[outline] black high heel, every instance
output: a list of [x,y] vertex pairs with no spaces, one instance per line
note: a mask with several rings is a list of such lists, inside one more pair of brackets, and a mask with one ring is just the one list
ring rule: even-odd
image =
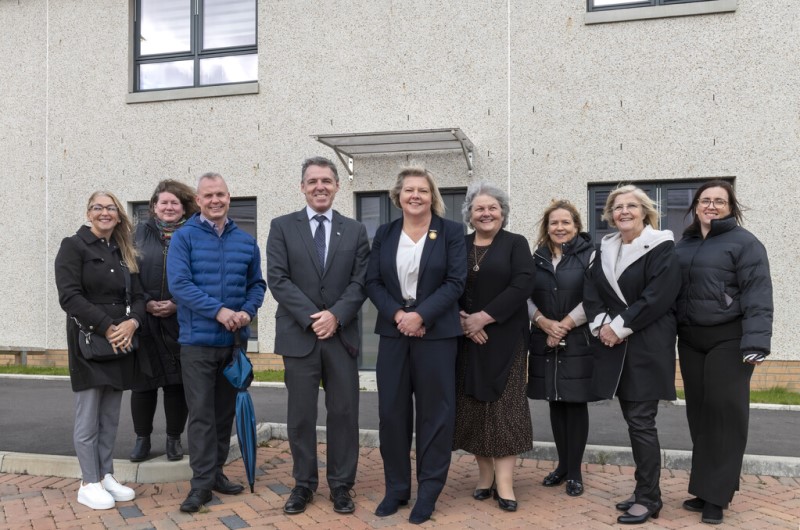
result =
[[493,497],[497,500],[499,508],[505,511],[512,512],[517,511],[518,505],[517,500],[504,499],[500,497],[496,489],[495,489],[493,493]]
[[555,471],[551,472],[543,479],[542,484],[546,487],[552,487],[560,485],[564,481],[566,477],[567,473],[559,474]]
[[496,485],[494,481],[489,489],[475,489],[472,495],[474,499],[479,500],[485,500],[491,497],[495,494],[496,490]]
[[647,521],[651,517],[657,519],[664,504],[660,503],[655,509],[647,508],[646,512],[640,515],[633,515],[627,512],[617,518],[618,523],[623,524],[641,524]]

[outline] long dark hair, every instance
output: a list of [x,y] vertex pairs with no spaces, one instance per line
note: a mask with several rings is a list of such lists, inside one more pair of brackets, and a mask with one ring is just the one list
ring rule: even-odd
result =
[[703,184],[698,188],[686,213],[685,217],[691,215],[694,221],[685,229],[684,234],[693,234],[700,233],[700,222],[696,214],[696,210],[700,197],[704,191],[710,188],[717,187],[723,188],[726,192],[728,196],[728,203],[731,211],[731,215],[736,219],[737,224],[741,225],[743,221],[743,212],[746,208],[737,200],[733,187],[729,182],[719,179],[714,179]]

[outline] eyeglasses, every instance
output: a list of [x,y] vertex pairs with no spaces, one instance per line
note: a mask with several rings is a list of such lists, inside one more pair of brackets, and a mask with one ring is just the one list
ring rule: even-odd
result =
[[721,199],[717,199],[703,198],[698,200],[699,204],[704,207],[708,207],[712,205],[717,208],[722,208],[728,205],[728,201]]
[[635,211],[639,209],[641,205],[634,203],[628,203],[630,204],[618,205],[612,208],[613,213],[620,213],[625,210],[631,211]]
[[113,205],[106,206],[98,205],[92,205],[88,210],[95,213],[99,213],[105,210],[110,213],[114,213],[118,212],[118,208]]

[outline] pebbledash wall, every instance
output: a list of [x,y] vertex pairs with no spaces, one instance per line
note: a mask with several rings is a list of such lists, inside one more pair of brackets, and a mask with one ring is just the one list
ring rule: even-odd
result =
[[[132,103],[132,0],[0,0],[0,155],[5,222],[0,237],[4,257],[0,262],[0,351],[12,352],[29,347],[45,351],[28,353],[28,364],[64,364],[65,327],[53,280],[53,261],[61,240],[82,225],[87,197],[97,188],[113,190],[125,202],[146,200],[158,180],[169,177],[192,183],[200,173],[214,169],[226,176],[233,196],[257,198],[258,238],[263,252],[270,219],[302,207],[298,170],[303,157],[320,154],[334,158],[333,152],[310,137],[317,134],[460,127],[476,145],[472,176],[459,154],[412,154],[436,173],[442,187],[465,186],[475,179],[491,180],[512,192],[511,230],[525,234],[533,242],[537,217],[552,197],[569,198],[586,216],[588,184],[654,180],[663,181],[733,177],[741,200],[749,207],[745,225],[766,244],[771,260],[776,306],[772,357],[756,371],[755,386],[783,385],[800,390],[798,262],[794,208],[800,201],[800,103],[793,88],[800,84],[800,11],[792,0],[723,0],[647,8],[648,19],[638,19],[633,9],[588,14],[585,0],[436,2],[379,0],[367,2],[259,1],[258,6],[258,80],[248,94]],[[345,169],[335,207],[347,215],[355,215],[355,193],[387,189],[407,155],[357,157],[355,178],[349,182]],[[280,359],[272,355],[275,303],[269,296],[260,314],[257,367],[280,367]],[[687,16],[701,4],[724,12]],[[16,360],[11,353],[0,356],[0,363]]]

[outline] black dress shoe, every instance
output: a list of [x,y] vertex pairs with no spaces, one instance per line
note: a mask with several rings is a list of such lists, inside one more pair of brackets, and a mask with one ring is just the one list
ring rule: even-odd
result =
[[553,471],[546,476],[543,480],[542,484],[546,487],[551,487],[559,485],[564,481],[566,477],[566,473],[560,474],[556,471]]
[[132,462],[141,462],[145,460],[149,457],[151,449],[151,442],[149,436],[137,436],[134,448],[128,459]]
[[709,524],[721,524],[723,521],[723,510],[722,506],[716,505],[709,502],[705,502],[702,511],[701,522]]
[[312,502],[314,493],[308,488],[301,486],[295,486],[292,490],[289,498],[283,507],[284,513],[292,515],[304,512],[308,503]]
[[219,474],[216,478],[212,489],[218,492],[229,495],[236,495],[240,493],[244,490],[244,486],[240,484],[234,483],[230,481],[224,474]]
[[413,524],[422,524],[430,519],[435,507],[435,503],[422,500],[418,498],[409,516],[409,522]]
[[190,513],[198,512],[203,505],[211,501],[212,497],[212,493],[210,490],[198,489],[191,489],[188,496],[180,506],[180,511]]
[[581,480],[566,480],[566,491],[567,495],[575,497],[582,495],[584,492],[584,487]]
[[472,495],[474,499],[479,500],[485,500],[493,496],[495,491],[495,485],[494,481],[490,488],[486,489],[475,489]]
[[494,498],[498,501],[498,505],[500,509],[505,510],[503,511],[513,512],[517,511],[518,504],[516,500],[505,499],[500,497],[496,489],[494,492]]
[[615,505],[615,508],[620,511],[627,511],[635,502],[635,498],[636,497],[632,496],[631,497],[625,500],[620,502]]
[[330,499],[333,503],[334,511],[338,513],[353,513],[355,509],[355,506],[350,494],[350,489],[346,486],[340,486],[333,488],[330,494]]
[[660,502],[656,508],[646,508],[646,511],[640,515],[634,515],[627,512],[617,518],[618,523],[623,524],[641,524],[647,521],[651,516],[654,520],[658,518],[662,505]]
[[702,512],[705,505],[705,501],[697,497],[694,497],[683,502],[682,506],[685,510],[693,512]]
[[166,445],[166,456],[169,461],[177,461],[181,460],[184,456],[184,452],[182,447],[181,440],[180,436],[175,437],[167,436]]
[[397,512],[399,507],[408,505],[408,500],[401,500],[385,497],[380,503],[377,507],[374,514],[380,517],[385,517],[393,514]]

